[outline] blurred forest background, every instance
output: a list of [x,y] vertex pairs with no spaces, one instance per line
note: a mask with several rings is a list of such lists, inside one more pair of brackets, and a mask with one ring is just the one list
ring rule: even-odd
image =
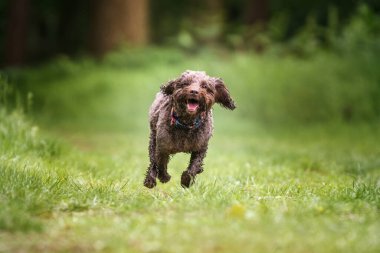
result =
[[[158,1],[140,0],[81,0],[14,0],[0,2],[0,31],[1,63],[5,78],[25,97],[33,93],[33,109],[39,114],[78,117],[105,116],[98,113],[108,111],[107,117],[114,119],[124,117],[122,114],[110,116],[117,106],[127,108],[125,101],[112,108],[105,109],[105,104],[114,103],[118,93],[127,93],[132,87],[149,83],[148,92],[154,93],[160,84],[176,76],[185,69],[201,69],[225,79],[241,105],[239,115],[267,125],[276,125],[280,123],[301,124],[335,122],[378,122],[380,115],[380,8],[380,2],[373,0],[352,1],[332,0],[307,1],[293,0],[288,1],[270,0],[188,0],[180,1],[162,0]],[[140,97],[146,102],[132,106],[147,108],[150,96]],[[99,98],[107,96],[111,101],[98,106]],[[84,108],[78,101],[87,101],[89,108]],[[120,74],[107,78],[107,73],[116,72]],[[115,88],[121,84],[129,89]],[[81,115],[78,110],[89,110]],[[63,90],[58,95],[57,89]]]
[[[343,36],[370,36],[379,33],[379,22],[374,16],[380,12],[380,3],[375,0],[355,0],[349,1],[335,0],[307,1],[293,0],[289,1],[269,0],[191,0],[177,1],[165,0],[155,1],[143,0],[139,1],[127,0],[84,0],[80,1],[68,0],[15,0],[9,1],[3,0],[0,4],[0,39],[2,64],[6,66],[38,62],[62,54],[73,56],[87,54],[102,55],[111,50],[123,45],[131,45],[138,46],[151,44],[177,46],[194,50],[202,46],[220,46],[232,49],[253,49],[258,52],[269,50],[274,43],[286,43],[290,52],[299,55],[303,55],[318,46],[329,48],[338,46],[334,39]],[[363,10],[359,13],[363,27],[351,27],[351,31],[346,31],[354,15],[358,16],[359,6],[366,6],[367,10]],[[346,32],[361,34],[345,35]]]
[[[294,0],[287,1],[271,0],[190,0],[178,1],[164,0],[156,1],[142,0],[138,1],[128,0],[38,0],[14,0],[10,1],[2,0],[0,4],[0,45],[2,49],[1,56],[3,66],[18,65],[39,62],[61,54],[75,56],[86,54],[101,56],[120,46],[166,45],[179,47],[194,51],[201,46],[218,46],[234,50],[254,50],[258,52],[269,50],[277,43],[286,44],[288,53],[301,56],[320,47],[334,49],[343,47],[342,41],[336,42],[338,38],[365,40],[379,34],[379,23],[377,15],[380,10],[380,2],[375,0],[353,0],[349,1],[335,0],[306,1]],[[354,35],[358,38],[349,38]]]

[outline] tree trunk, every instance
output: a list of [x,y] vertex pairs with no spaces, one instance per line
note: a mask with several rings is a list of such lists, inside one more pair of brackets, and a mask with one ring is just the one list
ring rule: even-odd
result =
[[9,14],[7,22],[7,26],[5,46],[5,65],[12,66],[20,65],[24,63],[26,58],[28,23],[30,4],[30,0],[9,0]]
[[248,25],[249,24],[264,24],[268,21],[269,17],[269,1],[267,0],[248,0],[248,5],[246,10],[247,12],[246,17]]
[[266,43],[259,36],[255,36],[266,29],[266,25],[269,19],[269,0],[248,0],[246,12],[246,19],[247,25],[249,25],[251,29],[250,32],[251,41],[252,45],[256,52],[263,52],[266,47]]
[[93,12],[91,43],[92,50],[96,56],[102,56],[109,51],[118,47],[123,44],[136,45],[144,45],[148,40],[148,0],[96,0]]
[[90,27],[90,8],[92,0],[63,0],[59,5],[58,19],[57,34],[57,53],[63,53],[69,55],[73,55],[79,51],[85,49],[86,44],[89,33],[88,32],[88,27]]

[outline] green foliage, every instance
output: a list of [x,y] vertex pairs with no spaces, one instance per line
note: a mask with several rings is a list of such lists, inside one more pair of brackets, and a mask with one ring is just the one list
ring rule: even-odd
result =
[[147,109],[160,85],[177,76],[186,69],[204,70],[211,75],[220,76],[225,80],[238,105],[238,110],[230,116],[238,121],[242,115],[245,120],[266,126],[275,126],[344,123],[354,124],[364,122],[376,124],[380,118],[380,76],[376,66],[380,64],[377,54],[371,54],[374,50],[355,51],[351,53],[328,53],[320,51],[306,58],[282,57],[268,53],[260,56],[250,53],[239,53],[233,54],[220,51],[202,51],[195,55],[189,55],[177,50],[150,48],[149,49],[125,50],[111,54],[101,62],[95,62],[91,59],[73,60],[66,58],[60,58],[39,68],[15,72],[9,72],[9,76],[21,94],[33,93],[33,110],[36,117],[48,124],[52,121],[63,126],[75,125],[79,124],[85,127],[123,129],[131,130],[145,126]]
[[351,52],[366,53],[374,53],[379,52],[380,44],[380,34],[379,36],[380,28],[380,16],[375,13],[371,10],[365,5],[361,5],[358,9],[356,14],[350,20],[347,26],[343,27],[342,36],[335,39],[334,47],[339,50],[339,49],[345,53]]
[[356,62],[350,59],[321,54],[310,61],[295,60],[293,59],[284,60],[280,63],[271,65],[268,63],[263,66],[261,65],[257,73],[261,73],[259,82],[252,86],[252,103],[255,105],[251,107],[255,117],[267,122],[280,123],[309,123],[367,121],[375,121],[379,119],[379,115],[377,111],[377,99],[371,99],[379,96],[376,80],[366,76],[366,71],[358,71],[358,65],[361,64],[360,59],[356,59]]
[[326,21],[322,24],[314,12],[309,13],[294,32],[289,36],[289,23],[292,18],[289,13],[283,12],[277,13],[268,23],[266,29],[260,29],[260,27],[252,27],[248,26],[234,33],[235,42],[230,40],[231,36],[227,36],[227,42],[232,48],[243,49],[252,49],[260,52],[264,50],[276,55],[290,55],[302,58],[312,57],[324,51],[331,53],[336,53],[346,56],[358,55],[363,57],[362,51],[369,55],[378,54],[380,45],[380,15],[366,5],[360,4],[350,17],[343,18],[344,14],[342,10],[332,5],[326,9]]
[[[2,98],[0,98],[0,148],[6,150],[11,155],[15,155],[19,152],[24,152],[26,153],[30,151],[35,152],[47,158],[60,155],[61,151],[61,147],[56,141],[50,140],[40,140],[39,136],[39,128],[33,125],[28,121],[25,118],[24,112],[21,104],[17,105],[16,109],[12,109],[12,103],[8,103],[8,99],[12,98],[12,90],[6,80],[2,79],[0,82],[0,89],[2,94]],[[27,98],[31,99],[30,96]]]
[[[197,41],[187,31],[179,36],[183,48],[189,49],[188,54],[177,49],[155,48],[125,49],[111,53],[101,63],[89,58],[75,60],[62,56],[38,68],[22,71],[9,72],[9,77],[24,97],[32,91],[34,103],[33,109],[38,118],[53,119],[62,125],[78,122],[82,125],[128,129],[144,126],[146,111],[159,85],[176,76],[186,69],[201,69],[226,80],[239,106],[238,114],[243,115],[246,119],[266,126],[341,123],[378,122],[380,118],[380,74],[378,70],[380,49],[380,17],[363,4],[343,28],[339,28],[339,12],[334,8],[329,8],[328,28],[319,27],[314,16],[310,16],[304,28],[286,44],[279,45],[275,41],[283,36],[283,30],[277,26],[286,20],[286,16],[280,17],[269,25],[268,32],[253,36],[253,42],[248,38],[231,37],[232,44],[250,43],[263,46],[266,50],[262,56],[250,52],[235,53],[200,48]],[[139,99],[126,99],[131,92]],[[132,120],[128,115],[135,115]]]

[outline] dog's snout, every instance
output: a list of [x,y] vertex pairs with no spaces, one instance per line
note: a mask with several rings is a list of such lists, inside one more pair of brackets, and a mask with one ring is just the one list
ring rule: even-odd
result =
[[200,85],[198,83],[195,83],[191,84],[188,88],[188,92],[192,95],[198,95],[199,93]]
[[199,95],[197,94],[199,93],[198,90],[193,89],[189,91],[191,92],[190,93],[195,95]]

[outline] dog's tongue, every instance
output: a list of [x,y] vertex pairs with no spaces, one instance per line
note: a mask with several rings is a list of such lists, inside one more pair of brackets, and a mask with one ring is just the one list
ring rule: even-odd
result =
[[198,107],[198,103],[194,103],[191,102],[187,103],[187,109],[190,111],[195,111]]

